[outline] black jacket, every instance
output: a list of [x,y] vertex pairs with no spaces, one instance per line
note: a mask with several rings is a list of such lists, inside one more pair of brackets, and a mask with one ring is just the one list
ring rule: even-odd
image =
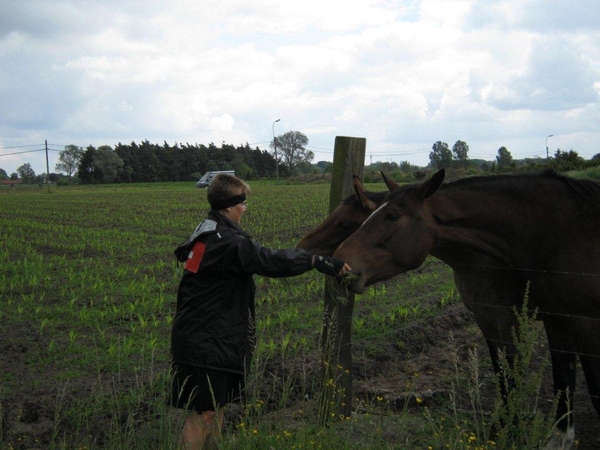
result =
[[172,328],[171,349],[173,361],[190,365],[239,373],[244,373],[250,361],[254,344],[255,291],[254,274],[272,277],[284,277],[302,274],[312,268],[312,255],[302,250],[291,249],[283,250],[274,250],[263,247],[254,241],[234,223],[212,209],[207,219],[200,224],[190,238],[176,250],[179,260],[185,260],[193,247],[198,262],[199,248],[193,246],[197,243],[204,244],[203,254],[196,273],[192,263],[191,270],[185,270],[179,286],[177,298],[177,309]]

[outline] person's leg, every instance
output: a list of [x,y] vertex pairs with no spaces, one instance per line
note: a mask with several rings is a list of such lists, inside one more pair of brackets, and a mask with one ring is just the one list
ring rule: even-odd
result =
[[188,416],[184,424],[181,436],[182,448],[186,450],[203,450],[212,441],[216,442],[221,435],[221,431],[223,423],[223,410],[217,412],[213,411],[206,411],[200,414],[196,413]]
[[244,384],[243,375],[195,367],[177,363],[174,367],[174,376],[170,403],[174,407],[196,412],[187,417],[180,435],[182,448],[188,450],[205,449],[220,438],[224,420],[223,407],[230,402],[240,399]]

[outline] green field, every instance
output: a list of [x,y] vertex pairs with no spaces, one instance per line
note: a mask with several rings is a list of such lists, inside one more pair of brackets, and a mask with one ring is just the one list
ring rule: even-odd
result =
[[[62,448],[67,449],[175,449],[182,416],[165,407],[169,373],[169,338],[180,271],[172,252],[207,214],[206,190],[194,189],[193,183],[161,183],[140,185],[0,188],[0,449]],[[496,448],[487,442],[487,434],[468,412],[465,420],[457,410],[458,397],[470,398],[471,393],[452,394],[464,377],[471,377],[480,365],[469,350],[472,344],[483,347],[482,339],[456,294],[449,268],[432,258],[420,269],[376,286],[357,298],[353,323],[355,394],[352,419],[332,421],[329,427],[318,427],[316,401],[320,387],[320,341],[323,312],[323,276],[315,271],[293,278],[275,280],[257,277],[258,346],[247,406],[227,409],[228,427],[219,448]],[[326,216],[329,184],[289,184],[262,181],[250,183],[253,191],[241,226],[264,246],[289,248]],[[477,366],[466,375],[456,367],[458,361]],[[490,370],[484,368],[481,383],[493,386]],[[384,184],[365,185],[368,190],[384,190]],[[448,337],[456,332],[462,341],[457,345]]]

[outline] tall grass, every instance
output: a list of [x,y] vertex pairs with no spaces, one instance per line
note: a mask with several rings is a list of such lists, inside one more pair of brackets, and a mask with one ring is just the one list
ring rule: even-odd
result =
[[[453,355],[456,377],[451,394],[451,412],[437,417],[428,410],[425,415],[434,430],[434,444],[430,448],[445,448],[482,450],[487,449],[543,449],[551,437],[556,425],[557,398],[553,401],[551,408],[542,408],[543,398],[540,393],[544,373],[549,365],[548,354],[540,354],[540,342],[544,338],[543,327],[535,321],[536,315],[527,309],[527,294],[521,310],[515,310],[518,326],[513,332],[513,338],[516,348],[513,364],[509,364],[505,353],[500,354],[500,364],[504,371],[503,377],[495,379],[496,393],[491,410],[485,407],[480,357],[476,350],[470,348],[468,365],[462,369],[459,364],[458,352],[455,347]],[[507,399],[503,398],[501,387],[507,388],[511,383],[514,387],[510,390]]]

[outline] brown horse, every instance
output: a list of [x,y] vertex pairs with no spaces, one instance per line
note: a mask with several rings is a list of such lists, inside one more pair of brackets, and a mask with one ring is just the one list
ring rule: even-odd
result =
[[331,256],[340,244],[360,227],[367,217],[377,209],[390,190],[399,188],[393,181],[388,179],[383,172],[380,172],[389,191],[377,192],[366,191],[361,181],[357,176],[353,177],[354,194],[342,200],[338,206],[320,225],[303,237],[296,247],[317,255]]
[[529,283],[529,307],[538,309],[538,317],[544,324],[550,348],[555,392],[559,395],[558,428],[565,432],[560,447],[569,448],[574,438],[571,416],[577,354],[584,371],[594,407],[600,416],[600,184],[589,181],[578,181],[552,173],[538,175],[473,177],[441,185],[445,175],[443,170],[415,188],[394,190],[356,232],[341,244],[333,256],[348,262],[357,278],[348,286],[353,292],[362,293],[366,286],[418,267],[432,254],[453,268],[456,286],[466,305],[472,312],[486,340],[496,373],[501,371],[498,359],[499,350],[504,348],[509,356],[515,353],[512,330],[517,324],[512,308],[522,306],[526,288]]
[[296,247],[318,255],[331,256],[342,242],[359,228],[362,224],[379,206],[387,194],[394,189],[398,188],[397,184],[390,180],[381,172],[383,179],[389,191],[377,192],[366,191],[360,179],[355,175],[353,179],[354,187],[354,194],[350,195],[343,200],[339,204],[324,221],[300,240]]

